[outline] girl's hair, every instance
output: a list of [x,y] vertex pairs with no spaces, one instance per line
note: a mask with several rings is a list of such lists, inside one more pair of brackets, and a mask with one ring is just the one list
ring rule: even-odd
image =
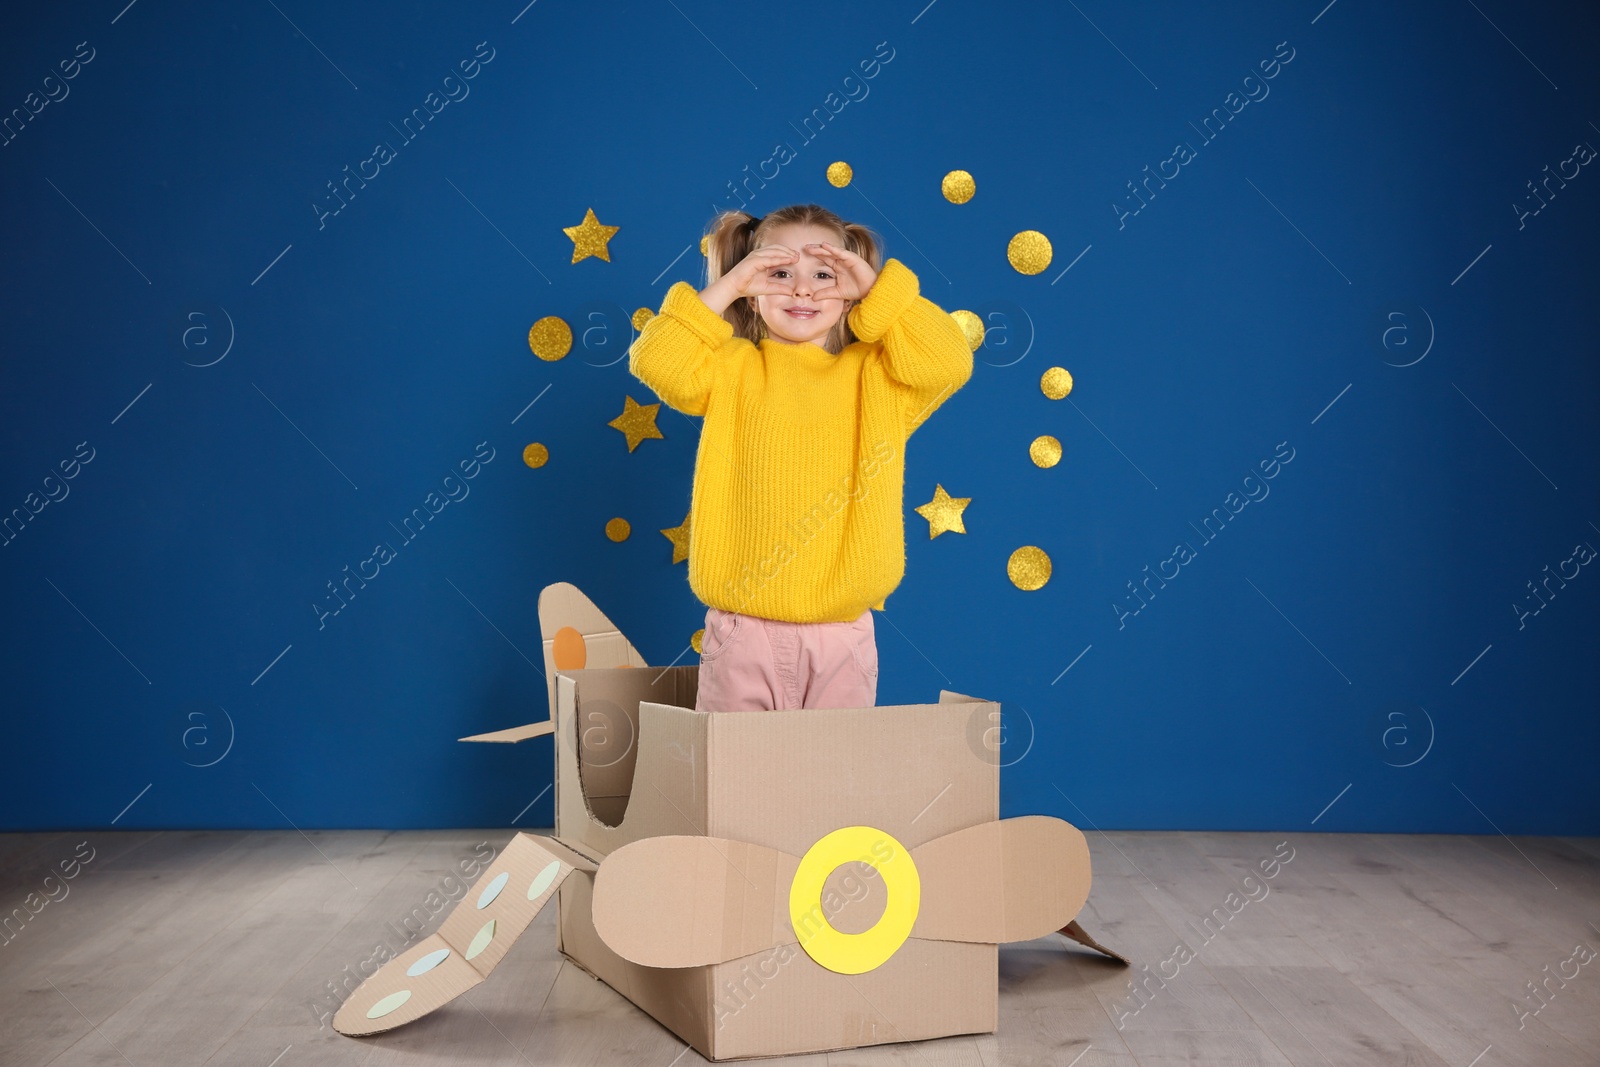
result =
[[[875,272],[882,268],[881,240],[866,226],[846,222],[833,212],[814,203],[792,205],[777,209],[760,218],[739,210],[722,211],[713,221],[707,234],[707,284],[714,282],[764,242],[775,228],[790,224],[813,225],[832,230],[837,238],[836,243],[869,263]],[[735,335],[757,344],[766,335],[765,324],[750,298],[740,297],[729,305],[722,315],[733,327]],[[843,313],[824,339],[823,348],[835,354],[857,339],[847,320],[848,314]]]

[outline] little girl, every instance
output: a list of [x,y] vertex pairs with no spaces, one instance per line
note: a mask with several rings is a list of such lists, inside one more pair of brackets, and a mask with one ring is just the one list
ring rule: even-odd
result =
[[690,509],[689,583],[706,607],[696,710],[719,711],[875,706],[878,663],[872,614],[904,577],[905,555],[902,509],[905,441],[972,374],[973,354],[952,316],[919,294],[917,277],[897,259],[882,261],[879,241],[871,231],[813,203],[776,209],[761,220],[737,210],[719,214],[707,238],[708,287],[697,292],[687,281],[675,282],[630,349],[630,370],[672,408],[704,419],[696,460]]

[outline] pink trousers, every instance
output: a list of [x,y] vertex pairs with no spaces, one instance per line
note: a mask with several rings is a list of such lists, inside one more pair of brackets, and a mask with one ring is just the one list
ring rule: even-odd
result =
[[874,622],[870,608],[852,622],[797,624],[726,611],[708,607],[703,635],[695,711],[728,711],[875,707],[878,664]]

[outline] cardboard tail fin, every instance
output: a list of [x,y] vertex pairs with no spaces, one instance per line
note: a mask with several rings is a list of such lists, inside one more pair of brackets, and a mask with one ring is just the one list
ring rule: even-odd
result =
[[597,864],[552,838],[518,833],[441,924],[440,929],[382,967],[353,992],[333,1018],[334,1029],[347,1035],[362,1036],[388,1031],[426,1015],[484,980],[574,869],[594,871]]
[[556,582],[545,586],[539,594],[537,607],[541,631],[550,721],[556,716],[556,673],[565,670],[647,666],[646,661],[624,634],[577,586],[567,582]]

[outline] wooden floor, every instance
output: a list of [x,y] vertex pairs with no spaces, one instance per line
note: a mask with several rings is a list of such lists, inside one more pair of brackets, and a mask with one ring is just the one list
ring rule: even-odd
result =
[[[999,1033],[783,1059],[790,1065],[1177,1065],[1412,1065],[1561,1067],[1600,1061],[1600,839],[1165,832],[1090,833],[1096,879],[1082,925],[1140,966],[1127,969],[1057,937],[1001,948]],[[353,1040],[319,1024],[317,1004],[329,1005],[327,983],[373,954],[378,943],[403,944],[400,921],[483,843],[499,851],[511,833],[500,831],[0,834],[0,909],[40,907],[0,950],[0,1064],[160,1067],[213,1064],[295,1067],[310,1064],[542,1064],[664,1067],[705,1062],[660,1025],[556,953],[553,908],[542,914],[487,982],[428,1018],[389,1034]],[[69,881],[44,880],[61,862],[93,855]],[[1259,866],[1276,852],[1291,858],[1266,879]],[[1536,1001],[1526,984],[1544,980],[1548,991]]]

